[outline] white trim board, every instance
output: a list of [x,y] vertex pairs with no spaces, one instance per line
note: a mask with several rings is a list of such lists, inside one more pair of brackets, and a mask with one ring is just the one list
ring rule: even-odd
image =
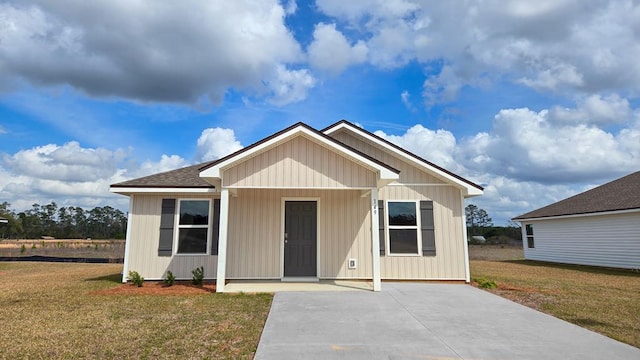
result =
[[585,217],[600,216],[612,215],[632,213],[636,212],[640,212],[640,208],[636,209],[618,210],[608,211],[588,213],[578,214],[562,215],[542,217],[530,218],[522,218],[513,221],[524,222],[543,221],[550,220]]
[[124,195],[139,194],[176,194],[207,193],[220,193],[216,188],[191,188],[153,187],[110,187],[110,192]]

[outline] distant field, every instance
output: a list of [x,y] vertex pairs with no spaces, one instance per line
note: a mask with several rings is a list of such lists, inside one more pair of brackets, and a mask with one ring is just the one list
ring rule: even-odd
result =
[[152,358],[183,359],[251,359],[257,347],[260,335],[269,310],[272,298],[271,294],[246,295],[214,294],[206,292],[199,294],[177,295],[168,290],[167,295],[134,295],[108,294],[103,290],[120,286],[122,265],[106,264],[86,264],[13,262],[0,264],[0,358],[7,359],[45,358],[49,359],[106,358],[129,359]]
[[0,257],[33,256],[37,255],[42,256],[69,257],[98,258],[124,258],[125,240],[97,240],[75,239],[34,240],[5,240],[0,241]]
[[469,245],[469,256],[470,260],[494,260],[498,261],[503,260],[519,260],[524,259],[524,253],[521,245],[516,246],[510,245]]
[[557,264],[523,260],[522,248],[486,246],[470,246],[470,263],[472,280],[482,278],[496,282],[498,287],[488,291],[602,334],[640,348],[640,273],[624,270],[605,269],[594,267]]

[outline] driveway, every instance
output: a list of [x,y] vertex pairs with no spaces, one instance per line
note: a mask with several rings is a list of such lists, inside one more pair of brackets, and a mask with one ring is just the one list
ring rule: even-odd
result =
[[378,293],[364,291],[342,292],[282,292],[276,293],[256,354],[257,359],[494,359],[640,359],[640,349],[622,343],[467,285],[404,283],[383,283],[383,291]]

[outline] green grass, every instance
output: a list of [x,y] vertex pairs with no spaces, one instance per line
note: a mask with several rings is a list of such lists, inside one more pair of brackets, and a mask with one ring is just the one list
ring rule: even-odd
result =
[[252,358],[271,304],[272,294],[247,295],[211,294],[189,295],[95,295],[90,292],[119,286],[121,265],[103,264],[0,263],[0,317],[2,324],[0,342],[1,358],[203,358]]
[[640,273],[629,271],[582,266],[564,265],[522,260],[503,260],[499,261],[481,260],[471,260],[471,277],[489,279],[496,282],[499,287],[489,291],[607,336],[640,348]]

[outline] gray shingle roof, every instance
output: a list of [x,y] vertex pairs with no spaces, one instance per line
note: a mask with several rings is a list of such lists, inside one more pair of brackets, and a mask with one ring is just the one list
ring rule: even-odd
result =
[[639,171],[613,181],[563,200],[513,218],[515,220],[549,217],[567,215],[585,214],[601,212],[612,211],[635,209],[640,209],[640,171]]
[[126,181],[111,185],[112,188],[125,187],[150,187],[183,188],[211,188],[215,187],[203,179],[199,177],[200,168],[209,164],[209,162],[206,162],[182,168]]

